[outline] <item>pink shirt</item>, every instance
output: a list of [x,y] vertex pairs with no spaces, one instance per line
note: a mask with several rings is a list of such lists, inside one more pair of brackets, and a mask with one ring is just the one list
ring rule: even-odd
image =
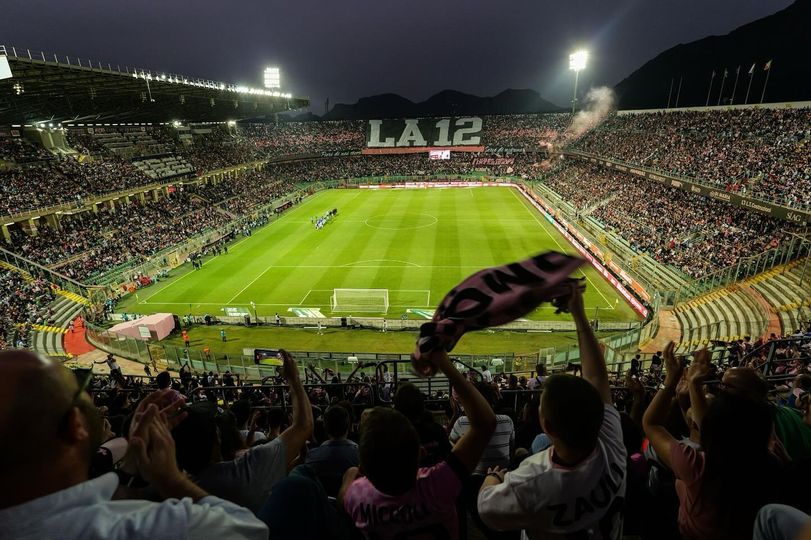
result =
[[459,539],[457,516],[455,502],[462,488],[462,478],[469,476],[453,454],[434,467],[418,469],[417,483],[412,490],[397,496],[388,495],[376,489],[366,476],[355,480],[346,491],[344,498],[345,509],[355,525],[367,538],[384,539],[395,539],[407,532],[409,540],[444,538]]
[[697,500],[699,495],[705,466],[704,453],[687,445],[675,441],[671,443],[670,453],[671,465],[676,478],[675,488],[680,502],[678,518],[680,532],[685,539],[694,539],[718,537],[719,533],[715,529],[718,515],[713,510],[716,505],[710,504],[699,505]]

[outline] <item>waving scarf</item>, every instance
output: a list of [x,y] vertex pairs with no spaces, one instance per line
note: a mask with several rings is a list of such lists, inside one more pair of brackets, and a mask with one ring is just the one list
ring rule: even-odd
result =
[[430,359],[432,352],[442,350],[450,352],[462,336],[467,332],[505,324],[532,312],[541,302],[565,299],[571,293],[571,284],[578,281],[568,276],[583,263],[583,259],[555,252],[546,252],[524,261],[482,270],[468,277],[448,293],[437,308],[431,322],[422,325],[412,360],[415,370],[422,375],[431,375],[435,370]]

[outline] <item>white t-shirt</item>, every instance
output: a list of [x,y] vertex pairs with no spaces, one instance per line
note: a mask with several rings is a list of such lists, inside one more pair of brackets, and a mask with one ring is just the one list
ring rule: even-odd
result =
[[485,383],[492,383],[493,379],[492,375],[489,369],[485,369],[482,373],[482,377]]
[[620,416],[613,406],[606,404],[603,423],[599,434],[597,447],[591,456],[574,468],[568,468],[552,462],[554,447],[525,459],[518,469],[507,474],[503,483],[483,489],[478,495],[478,510],[485,525],[498,530],[523,529],[523,538],[532,540],[569,537],[576,534],[578,538],[587,538],[593,540],[618,540],[621,536],[621,515],[626,483],[626,453],[622,438]]
[[[510,459],[510,449],[514,442],[515,431],[512,419],[505,415],[496,415],[496,428],[474,471],[477,474],[486,474],[488,469],[497,466],[505,468],[509,467]],[[470,428],[470,422],[467,416],[461,416],[455,423],[449,436],[450,443],[455,445]]]

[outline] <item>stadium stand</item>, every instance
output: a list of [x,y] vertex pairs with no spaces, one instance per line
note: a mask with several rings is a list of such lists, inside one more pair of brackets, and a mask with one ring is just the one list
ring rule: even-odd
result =
[[744,290],[737,286],[731,286],[690,300],[676,307],[675,312],[681,324],[683,334],[680,346],[683,351],[690,351],[702,346],[709,346],[713,341],[728,342],[741,340],[747,337],[757,340],[766,334],[768,314],[764,312],[761,306]]
[[780,220],[764,217],[726,203],[652,182],[590,163],[576,162],[566,164],[548,174],[544,181],[550,188],[559,192],[562,198],[570,200],[582,216],[591,216],[627,239],[633,250],[647,253],[662,263],[674,266],[681,272],[696,278],[718,269],[734,264],[742,257],[762,252],[779,244],[791,229]]
[[811,285],[807,276],[803,278],[803,267],[804,261],[795,261],[784,266],[776,268],[745,281],[762,294],[779,317],[782,329],[782,335],[792,335],[802,328],[802,322],[808,320],[811,315]]
[[728,191],[750,194],[766,200],[776,200],[792,206],[807,207],[811,202],[811,181],[808,143],[811,138],[811,109],[764,108],[721,111],[681,111],[614,115],[597,129],[582,137],[574,146],[591,153],[699,180]]

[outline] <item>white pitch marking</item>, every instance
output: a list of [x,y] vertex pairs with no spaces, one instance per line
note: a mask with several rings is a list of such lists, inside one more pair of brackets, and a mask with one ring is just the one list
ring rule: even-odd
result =
[[[525,200],[520,197],[516,194],[515,189],[510,188],[510,191],[517,200],[521,201],[523,207],[534,217],[536,221],[546,233],[562,251],[565,251],[562,245],[558,241],[549,231],[543,222],[537,217],[535,209],[531,209],[527,204]],[[614,309],[614,307],[602,292],[585,273],[581,271],[586,279],[604,300],[608,307],[603,309]]]
[[[369,260],[363,260],[345,264],[340,267],[356,267],[355,265],[362,263],[379,262],[394,262],[415,267],[421,267],[423,266],[413,262],[391,259],[373,259]],[[358,266],[361,267],[366,267],[364,266]]]
[[272,265],[267,267],[264,271],[251,281],[242,289],[227,302],[229,305],[233,300],[239,296],[268,271],[273,267]]

